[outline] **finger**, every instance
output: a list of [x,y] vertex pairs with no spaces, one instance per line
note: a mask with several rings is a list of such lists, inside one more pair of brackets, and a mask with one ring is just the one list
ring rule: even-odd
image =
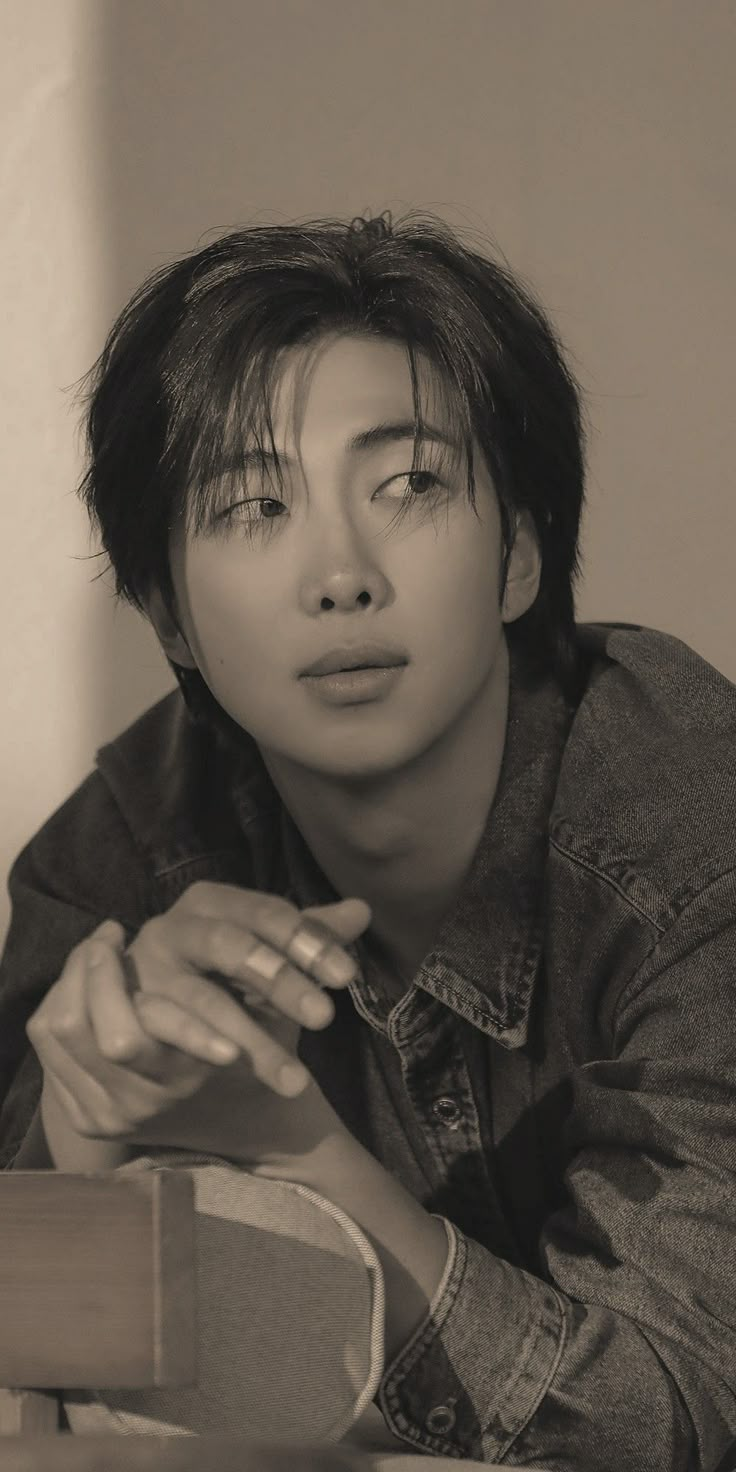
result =
[[[309,1080],[309,1074],[297,1058],[279,1043],[252,1018],[241,1011],[239,1016],[241,1049],[254,1075],[263,1083],[278,1093],[290,1096],[302,1091]],[[147,1030],[166,1041],[182,1036],[191,1020],[191,1014],[187,1014],[170,999],[151,993],[139,993],[136,1004],[142,1009]]]
[[[253,1037],[251,1020],[242,1003],[227,988],[222,979],[212,980],[200,972],[186,969],[186,963],[182,961],[180,970],[174,969],[175,960],[166,972],[160,970],[148,987],[137,990],[132,997],[143,1026],[149,1031],[149,1013],[145,1010],[147,997],[162,997],[172,1002],[199,1022],[212,1034],[228,1040],[247,1053]],[[299,1024],[295,1025],[295,1044]]]
[[98,1049],[104,1059],[138,1070],[159,1069],[162,1063],[160,1047],[148,1035],[133,1004],[128,988],[119,948],[99,932],[89,941],[86,952],[85,995],[91,1030]]
[[[147,968],[150,979],[144,989],[171,996],[209,1022],[214,1029],[239,1042],[238,1015],[242,1016],[242,1008],[220,983],[223,978],[237,994],[250,988],[276,1011],[303,1027],[320,1028],[330,1022],[334,1014],[333,1004],[308,977],[291,965],[280,952],[249,932],[227,921],[182,914],[177,927],[174,954],[165,959],[159,954],[148,959],[142,937],[132,945],[129,953],[144,976]],[[218,983],[205,979],[214,973]]]
[[[187,904],[181,906],[183,914],[219,920],[253,936],[292,961],[298,969],[327,987],[344,986],[356,977],[356,963],[322,918],[312,919],[280,896],[238,889],[234,886],[203,884],[193,886],[186,893]],[[320,909],[320,916],[334,915],[339,925],[348,926],[350,935],[360,932],[368,921],[364,901],[346,900]],[[180,927],[178,917],[173,933],[175,946]],[[172,943],[171,937],[167,935],[167,944]],[[216,969],[227,969],[215,963]]]
[[[317,925],[335,937],[335,941],[353,965],[353,974],[348,980],[353,981],[357,972],[357,966],[349,949],[370,924],[372,919],[371,907],[365,901],[350,898],[331,905],[310,907],[302,911],[302,927],[305,921]],[[289,951],[293,950],[293,940]]]
[[[181,969],[175,969],[175,959],[166,971],[155,973],[146,988],[140,988],[134,995],[134,1004],[147,1031],[147,1024],[140,1009],[145,997],[164,997],[174,1002],[194,1017],[212,1033],[233,1042],[241,1050],[247,1050],[251,1037],[248,1014],[241,998],[241,986],[218,973],[215,977],[188,969],[186,961],[181,961]],[[268,983],[258,982],[260,1002],[259,1010],[266,1014],[265,999]],[[267,1008],[272,1017],[277,1016],[277,1007]],[[295,1028],[305,1025],[305,1019],[298,1019]],[[302,989],[306,989],[306,983],[302,981]],[[281,1025],[286,1025],[286,1020],[281,1019]]]
[[26,1032],[42,1063],[44,1064],[49,1038],[56,1038],[67,1050],[90,1049],[91,1038],[85,993],[88,939],[73,948],[67,957],[57,982],[53,985],[27,1023]]
[[[237,967],[235,974],[231,970],[228,982],[247,1009],[266,1015],[279,1013],[300,1025],[313,1029],[321,1029],[334,1018],[334,1004],[316,983],[285,959],[283,955],[263,941],[257,941]],[[322,947],[323,942],[318,939],[315,944]],[[232,943],[238,944],[235,936]]]
[[87,937],[88,941],[100,938],[120,951],[125,944],[126,932],[121,922],[108,917]]
[[44,1083],[49,1086],[56,1101],[69,1122],[73,1130],[78,1134],[87,1135],[92,1123],[90,1116],[83,1108],[75,1096],[59,1077],[47,1071],[44,1076]]
[[[332,987],[343,986],[355,979],[357,968],[355,962],[338,942],[354,940],[371,921],[371,909],[363,900],[349,899],[335,904],[305,909],[287,945],[287,955],[306,973],[312,972],[320,984]],[[330,1003],[329,1014],[323,1000],[312,1000],[314,993],[304,993],[294,981],[298,974],[291,965],[278,965],[278,952],[264,943],[248,956],[246,964],[249,969],[258,971],[270,985],[270,997],[279,1009],[304,1025],[320,1028],[333,1019],[334,1009]],[[245,1001],[249,1006],[252,998],[246,992]]]
[[370,905],[362,899],[351,897],[328,905],[305,908],[301,913],[305,917],[313,918],[322,924],[335,935],[338,941],[350,943],[359,937],[371,923],[372,913]]
[[51,1027],[69,1040],[77,1034],[85,1036],[89,1027],[86,993],[86,981],[89,959],[98,943],[120,945],[124,938],[124,929],[118,922],[108,920],[103,922],[69,952],[59,977],[29,1021],[27,1030],[32,1037],[34,1032],[42,1034]]
[[[124,928],[114,921],[106,921],[70,952],[60,977],[28,1024],[27,1031],[47,1076],[65,1082],[67,1097],[78,1097],[88,1116],[104,1120],[104,1133],[110,1133],[110,1119],[120,1117],[114,1101],[142,1085],[142,1078],[125,1065],[116,1065],[115,1056],[133,1052],[131,1048],[123,1049],[105,1029],[115,1027],[115,1012],[105,1012],[112,982],[114,1004],[116,983],[121,989],[120,950],[125,938]],[[164,1055],[166,1051],[158,1042],[148,1038],[134,1013],[132,1030],[139,1034],[138,1068],[141,1064],[141,1039],[148,1058],[154,1057],[160,1066],[150,1070],[147,1077],[156,1085],[164,1063],[171,1065]],[[130,1028],[129,1001],[122,992],[123,1028]],[[99,1025],[100,1039],[93,1023],[93,1015]]]
[[199,1017],[186,1010],[170,998],[147,992],[137,992],[134,999],[134,1005],[149,1037],[157,1039],[160,1044],[164,1044],[205,1063],[223,1066],[234,1062],[241,1055],[238,1045],[229,1038],[213,1030]]
[[[135,1075],[122,1078],[123,1092],[114,1098],[103,1083],[67,1052],[58,1039],[52,1036],[48,1041],[45,1069],[45,1077],[63,1100],[73,1127],[80,1133],[91,1137],[114,1138],[124,1135],[138,1117],[159,1112],[166,1101],[162,1090],[154,1083]],[[129,1088],[132,1080],[134,1088]]]

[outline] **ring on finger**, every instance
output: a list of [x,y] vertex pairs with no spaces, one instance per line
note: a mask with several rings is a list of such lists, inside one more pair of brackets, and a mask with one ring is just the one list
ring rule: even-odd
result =
[[277,974],[284,964],[284,956],[274,950],[267,944],[259,941],[247,955],[246,960],[248,968],[255,971],[268,982],[273,982]]
[[325,935],[322,931],[311,925],[308,920],[302,920],[285,947],[286,953],[293,962],[308,971],[315,963],[334,943],[332,937]]
[[[265,981],[272,983],[281,969],[286,964],[283,956],[264,942],[257,941],[245,959],[248,968],[257,972]],[[269,998],[261,991],[248,985],[246,981],[239,981],[234,989],[239,1001],[244,1005],[252,1009],[259,1008],[269,1008]]]

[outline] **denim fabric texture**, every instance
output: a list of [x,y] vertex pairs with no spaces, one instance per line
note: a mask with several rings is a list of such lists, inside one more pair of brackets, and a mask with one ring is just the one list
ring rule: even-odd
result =
[[[578,625],[588,675],[578,703],[568,703],[554,680],[532,681],[513,657],[507,735],[498,789],[463,890],[401,1001],[388,1000],[379,960],[363,940],[353,948],[362,970],[326,1031],[301,1035],[300,1054],[349,1128],[427,1209],[452,1224],[447,1273],[425,1323],[383,1372],[377,1397],[389,1428],[418,1453],[572,1472],[711,1472],[728,1465],[736,1427],[736,689],[680,640],[635,625]],[[97,769],[23,850],[10,876],[13,915],[0,976],[0,1076],[7,1095],[0,1125],[3,1161],[10,1165],[38,1102],[41,1075],[23,1030],[72,946],[108,915],[121,919],[130,935],[200,878],[282,893],[301,906],[337,898],[277,796],[253,742],[232,758],[190,715],[175,691],[98,754]]]

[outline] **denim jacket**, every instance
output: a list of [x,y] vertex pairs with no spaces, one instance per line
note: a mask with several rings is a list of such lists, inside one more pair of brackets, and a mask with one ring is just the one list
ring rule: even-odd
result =
[[[507,734],[497,792],[464,887],[405,995],[390,1006],[362,941],[354,948],[362,972],[324,1033],[302,1033],[300,1053],[346,1124],[425,1205],[447,1221],[451,1246],[447,1268],[426,1320],[383,1373],[378,1400],[389,1428],[419,1452],[573,1472],[716,1472],[736,1440],[736,689],[681,641],[634,625],[578,625],[588,676],[579,702],[568,702],[554,680],[531,681],[513,660]],[[336,898],[270,783],[254,744],[230,761],[175,691],[98,754],[97,768],[24,849],[11,872],[12,919],[0,976],[0,1082],[7,1095],[0,1125],[2,1159],[10,1164],[38,1101],[41,1075],[23,1028],[73,945],[108,915],[121,919],[130,935],[200,878],[282,893],[301,906]]]

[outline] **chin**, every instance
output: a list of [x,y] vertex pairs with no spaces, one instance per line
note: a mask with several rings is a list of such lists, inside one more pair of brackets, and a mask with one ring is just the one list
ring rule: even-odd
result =
[[366,731],[358,737],[355,732],[346,733],[330,742],[321,741],[319,745],[292,757],[301,765],[325,777],[359,782],[389,777],[408,767],[422,756],[433,743],[432,736],[427,736],[423,742],[415,733],[401,733],[395,729],[383,733]]

